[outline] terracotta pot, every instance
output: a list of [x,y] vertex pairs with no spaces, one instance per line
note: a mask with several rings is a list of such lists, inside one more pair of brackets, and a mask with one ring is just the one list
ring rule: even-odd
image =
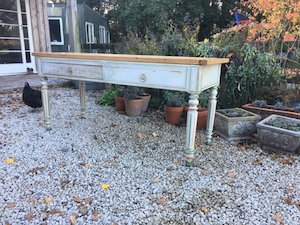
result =
[[280,110],[274,109],[274,107],[268,104],[266,108],[262,108],[258,107],[255,106],[250,103],[245,105],[244,105],[241,107],[247,110],[257,114],[261,116],[263,117],[261,118],[265,118],[270,115],[273,114],[290,117],[298,119],[300,119],[300,113],[294,112],[294,110],[289,108],[288,108],[285,110]]
[[[207,117],[208,113],[208,109],[204,108],[200,108],[199,106],[198,111],[197,128],[198,130],[202,129],[206,129]],[[185,105],[183,111],[184,109],[183,113],[183,117],[185,124],[187,120],[187,115],[188,107],[189,106]]]
[[142,108],[143,103],[143,99],[141,98],[129,99],[125,98],[125,105],[126,111],[126,115],[131,117],[136,116],[140,116]]
[[200,108],[202,109],[198,109],[198,114],[197,125],[197,129],[206,129],[207,119],[208,114],[208,110],[203,108],[204,109]]
[[165,104],[164,109],[164,110],[166,117],[166,123],[173,124],[171,125],[175,125],[179,124],[181,117],[181,115],[183,111],[183,106],[178,107],[174,107],[166,106]]
[[142,113],[147,111],[148,109],[148,107],[151,96],[150,94],[146,94],[144,95],[140,95],[139,97],[143,99],[143,103],[141,113],[142,111]]
[[119,112],[124,112],[125,110],[125,104],[124,97],[122,96],[115,96],[115,110]]

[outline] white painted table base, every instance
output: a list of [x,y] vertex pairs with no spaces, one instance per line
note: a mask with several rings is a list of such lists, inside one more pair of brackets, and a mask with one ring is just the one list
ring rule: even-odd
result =
[[85,117],[85,112],[86,108],[85,103],[85,81],[90,81],[144,87],[183,91],[190,93],[189,105],[187,117],[185,154],[187,165],[191,165],[194,158],[195,149],[194,145],[195,141],[197,121],[198,116],[197,109],[199,103],[198,96],[202,91],[212,87],[212,89],[209,101],[206,139],[207,137],[207,144],[211,143],[216,105],[217,88],[219,84],[221,64],[228,62],[228,59],[211,59],[188,57],[141,56],[89,54],[79,53],[34,53],[37,59],[38,72],[41,77],[42,89],[42,98],[44,111],[46,130],[51,130],[50,119],[50,107],[47,86],[48,77],[52,77],[76,80],[80,80],[80,95],[81,117]]

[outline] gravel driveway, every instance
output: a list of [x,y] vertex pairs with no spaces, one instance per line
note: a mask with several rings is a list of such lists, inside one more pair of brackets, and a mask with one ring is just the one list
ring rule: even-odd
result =
[[213,138],[214,144],[210,147],[203,144],[204,136],[203,132],[197,133],[197,149],[195,166],[190,168],[184,166],[184,155],[182,151],[185,143],[185,128],[165,124],[161,113],[152,113],[134,119],[115,112],[113,107],[99,106],[96,102],[98,93],[88,92],[86,119],[79,119],[80,111],[78,90],[63,88],[54,88],[50,90],[51,104],[52,129],[49,133],[44,129],[41,110],[35,112],[21,102],[21,92],[9,92],[0,96],[0,224],[102,224],[106,225],[127,224],[177,224],[228,225],[241,224],[266,225],[275,224],[298,225],[300,220],[300,157],[263,152],[256,144],[232,145],[217,136]]

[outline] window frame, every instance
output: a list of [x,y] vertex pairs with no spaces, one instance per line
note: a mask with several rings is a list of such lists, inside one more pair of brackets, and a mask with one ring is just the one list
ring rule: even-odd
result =
[[[102,44],[106,44],[107,43],[106,32],[106,27],[102,25],[99,25],[99,43]],[[101,42],[102,38],[101,37],[101,33],[103,37],[103,42]]]
[[[94,25],[94,24],[89,22],[85,22],[85,28],[86,40],[86,44],[95,44],[96,42],[94,34],[95,34]],[[89,27],[90,34],[88,34],[88,30],[87,27]]]
[[[60,33],[61,41],[59,42],[52,42],[51,39],[51,34],[50,37],[50,44],[53,45],[64,45],[64,40],[63,25],[62,18],[58,17],[48,17],[48,21],[53,20],[57,20],[59,21],[60,29]],[[50,32],[50,29],[49,30]]]

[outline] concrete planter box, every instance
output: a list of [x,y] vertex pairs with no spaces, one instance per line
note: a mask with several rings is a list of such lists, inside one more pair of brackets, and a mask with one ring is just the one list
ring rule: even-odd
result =
[[239,140],[246,139],[250,139],[251,137],[250,135],[256,131],[256,126],[257,122],[262,118],[258,115],[240,108],[233,108],[231,109],[226,109],[227,112],[228,111],[233,112],[237,114],[245,114],[242,116],[230,117],[225,115],[219,112],[224,112],[226,110],[218,110],[217,111],[215,115],[214,129],[216,133],[220,135],[229,141]]
[[257,125],[257,130],[260,144],[264,150],[265,149],[275,151],[290,153],[294,153],[299,154],[300,152],[300,131],[294,131],[265,124],[272,120],[279,120],[288,122],[298,124],[300,125],[300,120],[298,119],[277,115],[270,115],[270,116],[261,121]]

